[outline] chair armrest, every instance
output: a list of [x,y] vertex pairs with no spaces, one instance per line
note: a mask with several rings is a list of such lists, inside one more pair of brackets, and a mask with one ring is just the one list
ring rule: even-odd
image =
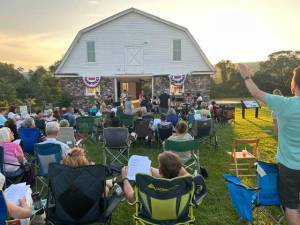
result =
[[84,138],[80,139],[76,142],[75,141],[75,146],[78,147],[84,139],[82,139]]

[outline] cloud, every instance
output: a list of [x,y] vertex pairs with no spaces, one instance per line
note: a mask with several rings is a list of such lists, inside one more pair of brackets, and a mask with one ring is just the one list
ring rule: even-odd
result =
[[0,53],[1,51],[0,60],[2,62],[7,62],[15,64],[18,68],[20,66],[27,69],[36,67],[38,65],[42,65],[47,67],[55,61],[61,58],[63,53],[65,52],[69,44],[69,38],[62,38],[63,34],[51,33],[40,33],[27,35],[23,35],[19,36],[0,33]]

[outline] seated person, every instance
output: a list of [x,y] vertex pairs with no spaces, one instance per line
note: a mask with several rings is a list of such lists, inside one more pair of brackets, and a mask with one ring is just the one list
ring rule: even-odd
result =
[[143,107],[141,108],[140,109],[142,113],[142,118],[146,120],[152,120],[153,118],[153,117],[152,113],[148,113],[146,108]]
[[201,104],[200,115],[201,113],[201,118],[211,118],[211,112],[208,108],[208,106],[206,102],[202,102]]
[[41,131],[44,136],[45,134],[45,128],[46,122],[44,116],[44,114],[42,110],[38,110],[36,113],[35,124],[37,128]]
[[[158,155],[159,166],[158,170],[157,168],[151,168],[150,174],[155,177],[159,177],[169,179],[175,178],[176,177],[189,175],[189,173],[185,170],[180,161],[179,156],[169,151],[166,151]],[[134,191],[130,183],[127,178],[128,172],[128,167],[123,167],[122,170],[123,186],[123,190],[128,201],[132,203],[135,199],[134,195]]]
[[17,124],[15,123],[17,123],[15,118],[8,118],[8,120],[4,123],[4,127],[8,127],[10,129],[14,136],[14,139],[19,139],[19,134],[17,128]]
[[61,146],[62,154],[62,158],[64,158],[69,153],[70,149],[68,145],[60,141],[56,140],[57,137],[59,132],[60,127],[59,126],[58,122],[55,121],[49,122],[46,124],[46,140],[40,143],[42,144],[51,143],[58,144]]
[[109,119],[104,122],[104,127],[120,127],[122,126],[121,122],[118,117],[117,118],[115,112],[111,111],[109,115]]
[[[6,205],[8,213],[8,216],[14,219],[23,219],[30,218],[30,217],[32,214],[32,209],[27,203],[25,198],[19,200],[19,204],[17,205],[10,201],[11,200],[6,199],[5,200]],[[3,190],[3,187],[5,183],[5,177],[1,172],[0,175],[0,190]],[[4,198],[5,198],[5,194],[4,193]]]
[[[188,126],[186,122],[184,121],[179,121],[177,124],[177,126],[175,128],[176,133],[169,137],[168,140],[177,141],[184,141],[191,140],[195,139],[188,133]],[[185,163],[187,161],[191,158],[191,152],[189,151],[185,152],[176,152],[176,154],[180,157],[181,161],[181,162]],[[171,150],[169,149],[164,149],[167,150]]]
[[[65,158],[63,160],[64,165],[66,165],[72,167],[81,167],[89,165],[94,165],[95,163],[91,161],[90,162],[86,156],[86,152],[84,149],[75,147],[76,148],[72,148]],[[108,193],[110,188],[113,187],[114,179],[109,179],[111,180],[106,180],[106,193]]]
[[98,106],[94,105],[89,109],[89,115],[92,116],[96,116],[96,115],[98,111],[97,107]]
[[69,120],[63,119],[59,122],[59,126],[62,127],[70,127],[70,125],[68,121]]
[[24,120],[21,127],[20,126],[19,133],[21,141],[21,145],[25,153],[33,153],[34,151],[34,146],[35,144],[40,142],[43,137],[41,131],[37,128],[36,128],[34,119],[32,117],[28,116],[24,119]]
[[5,127],[4,127],[0,129],[0,146],[3,148],[4,152],[4,163],[8,163],[4,165],[5,174],[9,177],[16,177],[21,175],[25,173],[24,169],[20,166],[26,161],[22,150],[19,144],[10,141],[14,140],[13,134],[9,128]]
[[63,118],[67,119],[69,122],[70,126],[75,127],[76,123],[76,118],[74,114],[74,109],[72,107],[68,107],[67,112],[63,114]]
[[158,124],[159,125],[165,126],[169,126],[169,125],[173,127],[172,123],[167,121],[166,119],[166,115],[162,113],[160,116],[160,119],[154,119],[154,120],[152,124],[150,124],[151,128],[153,131],[157,131]]
[[177,114],[176,113],[175,109],[173,108],[169,108],[166,120],[168,121],[166,122],[171,122],[174,127],[175,127],[179,119]]

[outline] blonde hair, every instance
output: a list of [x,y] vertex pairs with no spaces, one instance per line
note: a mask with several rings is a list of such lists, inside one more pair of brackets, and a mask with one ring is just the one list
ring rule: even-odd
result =
[[85,150],[81,148],[75,147],[76,148],[72,148],[70,152],[63,160],[64,164],[71,167],[79,167],[86,166],[91,164],[87,158],[86,155]]
[[0,142],[10,142],[12,140],[11,135],[11,131],[8,127],[4,127],[0,129]]

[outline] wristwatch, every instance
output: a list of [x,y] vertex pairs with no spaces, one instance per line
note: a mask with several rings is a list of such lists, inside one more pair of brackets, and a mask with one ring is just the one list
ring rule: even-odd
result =
[[249,79],[251,79],[251,77],[249,76],[247,76],[243,78],[245,81]]

